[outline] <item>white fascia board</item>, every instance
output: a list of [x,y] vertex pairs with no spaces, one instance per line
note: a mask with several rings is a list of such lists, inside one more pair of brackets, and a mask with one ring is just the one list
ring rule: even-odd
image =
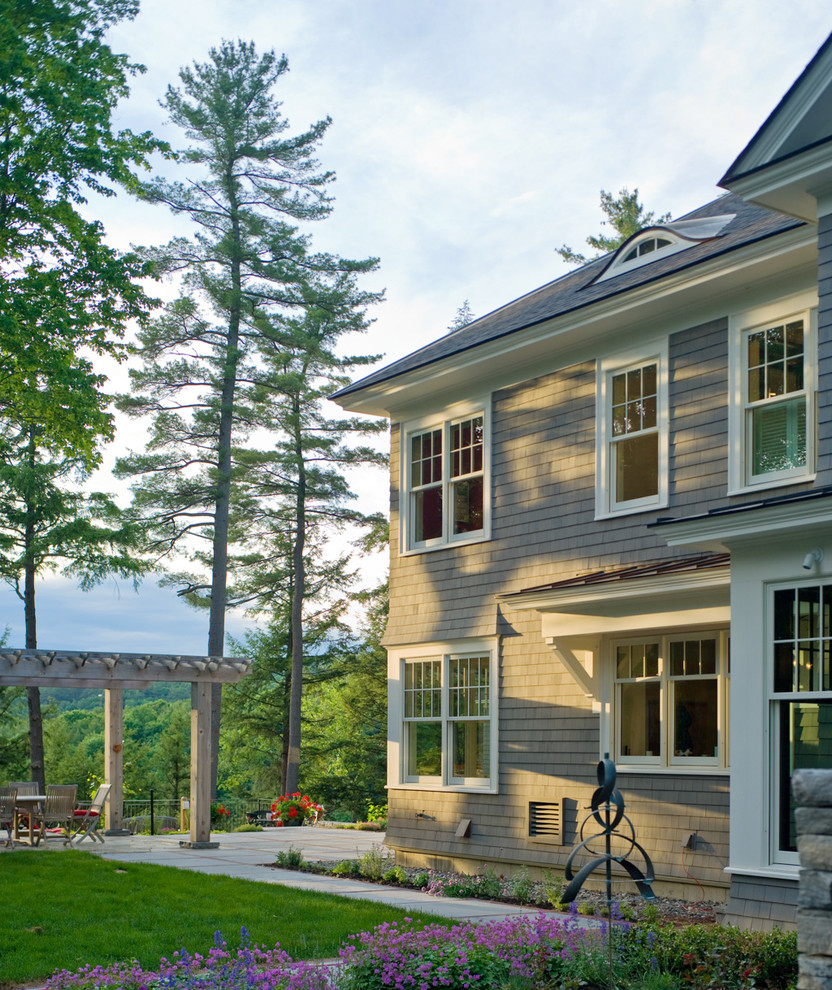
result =
[[[704,627],[709,628],[727,626],[731,621],[730,604],[706,606],[686,601],[686,607],[668,607],[667,603],[654,602],[652,610],[643,612],[634,610],[630,613],[617,616],[577,614],[545,611],[541,615],[541,632],[545,641],[556,646],[560,642],[584,644],[592,637],[638,633],[653,629]],[[729,597],[725,588],[724,597]]]
[[498,596],[499,602],[513,609],[522,610],[604,616],[618,616],[622,614],[622,602],[630,607],[640,602],[651,612],[661,611],[662,602],[678,609],[678,598],[697,599],[696,607],[701,607],[702,592],[716,604],[727,599],[730,582],[730,572],[728,567],[703,568],[699,571],[676,575],[668,574],[623,580],[619,583],[601,582],[593,585],[556,589],[542,589],[525,593]]
[[[819,60],[810,69],[786,102],[749,143],[754,146],[750,152],[744,152],[738,160],[743,174],[751,170],[765,167],[766,163],[778,157],[782,149],[787,146],[790,138],[815,103],[823,99],[825,92],[832,84],[832,59],[828,56]],[[735,187],[732,181],[731,186],[733,192]]]
[[[725,315],[733,292],[747,292],[750,281],[769,283],[791,269],[798,271],[814,261],[817,248],[817,233],[815,227],[798,227],[630,290],[531,327],[509,332],[504,336],[367,387],[336,400],[342,408],[354,412],[387,417],[394,421],[409,419],[441,404],[441,395],[465,396],[472,387],[479,393],[513,385],[598,355],[600,342],[606,354],[613,345],[606,338],[613,336],[621,340],[649,325],[654,333],[671,333]],[[759,273],[749,280],[749,269],[759,268]]]
[[799,501],[778,505],[762,506],[752,509],[670,523],[655,527],[654,532],[663,538],[670,547],[693,547],[722,550],[729,550],[733,544],[739,544],[749,540],[788,538],[799,532],[807,530],[819,536],[819,529],[832,530],[832,498],[822,498],[816,503],[809,501]]

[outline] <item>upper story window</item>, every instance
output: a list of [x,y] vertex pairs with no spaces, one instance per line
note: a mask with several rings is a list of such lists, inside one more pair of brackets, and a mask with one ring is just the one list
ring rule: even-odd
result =
[[[793,313],[773,312],[767,320],[764,312],[732,319],[732,372],[735,384],[731,423],[731,483],[733,491],[810,480],[814,471],[814,384],[816,372],[814,314],[806,310]],[[759,323],[754,316],[764,316]]]
[[663,237],[649,237],[639,242],[635,247],[623,255],[622,262],[630,262],[663,248],[670,247],[673,243],[669,238]]
[[403,433],[403,474],[406,490],[402,514],[402,552],[428,549],[486,538],[488,527],[488,431],[486,410],[481,410],[426,427],[415,426]]
[[391,708],[390,731],[391,742],[398,743],[401,755],[398,770],[390,766],[391,785],[419,785],[483,790],[491,788],[496,779],[497,731],[494,666],[496,654],[496,643],[476,643],[476,649],[454,650],[453,644],[437,646],[437,654],[425,657],[390,654],[390,677],[401,684],[401,722],[396,715],[398,701],[395,697]]
[[666,370],[667,356],[666,342],[657,355],[618,367],[614,360],[602,362],[599,372],[597,417],[599,428],[596,511],[599,516],[644,510],[667,503],[667,457],[668,431]]

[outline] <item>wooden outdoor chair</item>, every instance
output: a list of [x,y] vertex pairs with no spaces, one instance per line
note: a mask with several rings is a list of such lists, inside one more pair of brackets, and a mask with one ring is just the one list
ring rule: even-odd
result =
[[94,841],[104,842],[104,838],[98,832],[104,805],[108,798],[112,785],[101,783],[88,807],[79,807],[74,810],[74,831],[69,841],[73,842],[77,839],[79,845],[88,836]]
[[70,841],[77,793],[77,785],[48,785],[46,789],[46,797],[43,807],[32,813],[32,831],[38,833],[35,845],[47,837],[47,831],[57,831],[63,839],[65,846]]
[[14,786],[0,787],[0,829],[5,829],[7,832],[7,837],[4,846],[14,848],[15,803],[17,792]]
[[10,782],[9,787],[15,789],[17,795],[33,795],[38,794],[38,784],[34,781],[28,781],[26,782]]

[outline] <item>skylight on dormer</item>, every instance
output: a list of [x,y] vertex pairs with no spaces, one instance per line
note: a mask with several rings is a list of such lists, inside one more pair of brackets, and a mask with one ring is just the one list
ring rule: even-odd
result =
[[603,281],[685,250],[701,242],[721,235],[722,231],[734,218],[735,214],[725,214],[717,216],[677,221],[647,228],[633,235],[611,256],[602,272],[593,282]]

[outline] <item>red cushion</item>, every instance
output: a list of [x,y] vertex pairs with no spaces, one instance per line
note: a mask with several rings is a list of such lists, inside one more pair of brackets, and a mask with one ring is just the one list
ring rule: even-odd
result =
[[75,809],[73,813],[76,818],[89,816],[92,817],[97,817],[100,812],[91,810],[83,809]]

